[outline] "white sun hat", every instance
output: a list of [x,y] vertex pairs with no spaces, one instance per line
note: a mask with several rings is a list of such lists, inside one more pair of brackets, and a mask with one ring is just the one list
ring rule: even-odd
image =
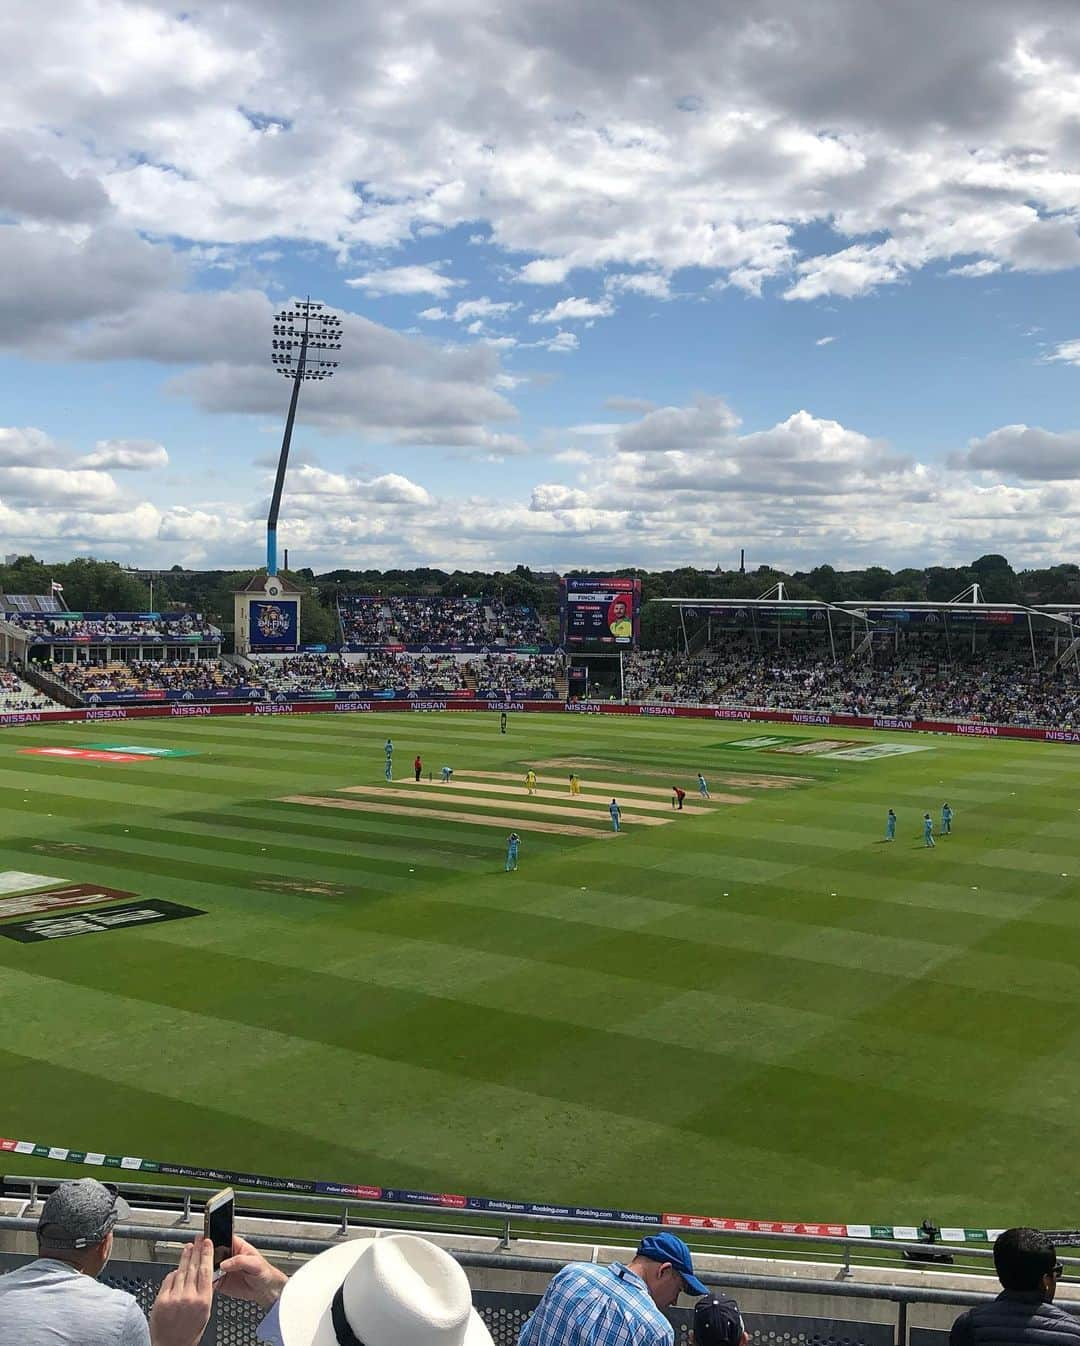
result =
[[463,1268],[442,1248],[412,1234],[353,1240],[322,1253],[301,1267],[288,1281],[280,1298],[278,1325],[283,1346],[493,1346],[491,1335],[472,1305],[471,1291]]

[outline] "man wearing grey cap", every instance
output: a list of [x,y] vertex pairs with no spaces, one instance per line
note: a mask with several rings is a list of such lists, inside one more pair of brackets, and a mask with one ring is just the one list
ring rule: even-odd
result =
[[92,1178],[62,1183],[44,1202],[37,1229],[39,1257],[0,1278],[0,1341],[20,1342],[21,1346],[68,1343],[92,1346],[150,1346],[147,1318],[132,1295],[99,1283],[96,1279],[108,1262],[112,1249],[114,1225],[129,1214],[129,1207],[116,1191]]
[[130,1208],[115,1189],[89,1177],[62,1183],[44,1202],[37,1229],[39,1258],[0,1277],[0,1343],[17,1343],[21,1346],[158,1346],[196,1346],[208,1321],[212,1289],[212,1243],[206,1238],[184,1247],[179,1266],[164,1279],[148,1323],[135,1298],[97,1281],[112,1252],[114,1226],[130,1214]]

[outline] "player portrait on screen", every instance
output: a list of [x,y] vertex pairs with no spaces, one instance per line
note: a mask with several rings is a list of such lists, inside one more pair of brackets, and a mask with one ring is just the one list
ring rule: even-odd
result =
[[617,639],[628,639],[632,636],[633,630],[632,621],[629,613],[627,601],[621,597],[616,597],[609,606],[607,619],[610,632]]

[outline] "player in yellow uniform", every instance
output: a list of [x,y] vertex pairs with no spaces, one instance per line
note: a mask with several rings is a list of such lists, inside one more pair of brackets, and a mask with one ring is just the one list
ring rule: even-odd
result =
[[569,792],[572,797],[580,796],[580,778],[572,772],[569,777]]
[[537,779],[534,771],[530,768],[525,777],[525,784],[529,795],[533,795],[536,789]]

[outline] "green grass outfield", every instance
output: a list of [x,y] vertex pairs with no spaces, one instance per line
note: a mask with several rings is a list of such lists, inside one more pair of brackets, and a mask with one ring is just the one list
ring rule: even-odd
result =
[[[522,1199],[758,1218],[979,1225],[1075,1225],[1080,1164],[1080,747],[662,719],[514,715],[504,738],[493,714],[391,714],[156,721],[5,729],[0,736],[0,868],[110,886],[203,909],[199,918],[29,945],[0,937],[0,1136],[272,1174]],[[382,743],[392,733],[399,777],[419,749],[427,768],[516,773],[554,758],[594,758],[581,777],[657,787],[655,821],[611,838],[597,806],[583,806],[584,836],[531,831],[522,792],[489,797],[460,778],[451,793],[383,783]],[[761,734],[896,744],[930,749],[871,762],[727,747]],[[21,747],[105,744],[173,747],[194,755],[124,765],[19,755]],[[673,778],[690,791],[699,766],[713,787],[751,800],[672,818],[666,807]],[[403,814],[402,807],[521,818],[520,872],[503,873],[505,827]],[[924,850],[919,818],[949,799],[956,834]],[[801,777],[793,789],[725,785],[724,776]],[[280,802],[299,795],[376,804],[375,812]],[[901,819],[895,844],[880,842],[890,803]],[[35,1169],[34,1159],[0,1155],[7,1172]],[[36,1171],[59,1175],[66,1167],[37,1160]]]

